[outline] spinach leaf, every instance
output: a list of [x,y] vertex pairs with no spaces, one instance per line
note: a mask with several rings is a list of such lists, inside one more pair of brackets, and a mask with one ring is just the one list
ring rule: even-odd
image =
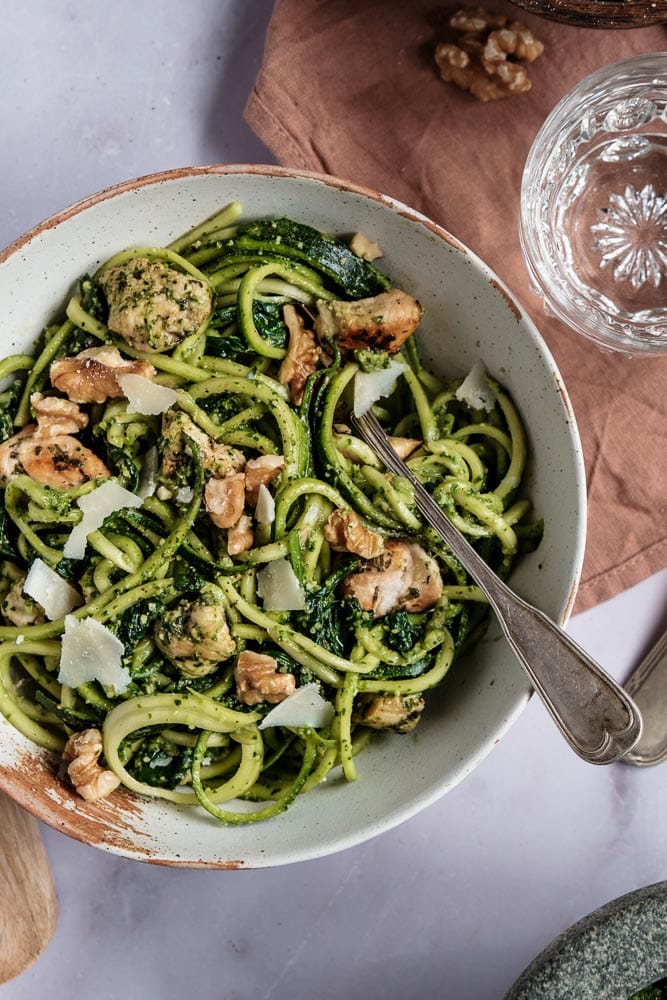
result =
[[403,655],[407,654],[418,640],[422,630],[423,617],[401,610],[395,610],[386,615],[383,621],[385,628],[384,641],[389,648]]
[[98,286],[93,280],[89,274],[84,274],[81,278],[79,283],[81,303],[86,312],[98,320],[104,321],[106,313],[106,307]]
[[192,757],[192,748],[177,748],[161,736],[157,735],[145,740],[142,745],[126,766],[129,773],[138,780],[153,787],[174,788],[180,783],[189,769]]
[[357,600],[351,601],[337,596],[336,589],[341,581],[359,565],[359,559],[346,559],[321,588],[306,593],[306,609],[293,615],[297,628],[324,647],[341,656],[346,656],[354,642],[354,625],[360,610]]
[[273,345],[280,347],[285,347],[287,342],[287,329],[283,319],[283,303],[270,303],[255,299],[252,306],[254,322],[258,332],[262,338]]

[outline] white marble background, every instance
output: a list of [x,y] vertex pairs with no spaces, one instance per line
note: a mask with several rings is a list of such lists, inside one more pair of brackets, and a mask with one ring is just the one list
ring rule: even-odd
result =
[[[457,1000],[498,1000],[531,959],[573,921],[620,894],[667,878],[665,769],[636,770],[621,764],[599,769],[582,763],[566,746],[535,698],[502,743],[465,782],[417,817],[379,838],[330,858],[272,870],[229,872],[172,870],[135,863],[82,846],[47,828],[42,829],[59,894],[62,918],[51,944],[34,967],[2,988],[3,1000],[88,1000],[169,1000],[191,995],[206,1000],[238,1000],[451,998]],[[242,120],[242,110],[259,64],[271,0],[78,0],[25,0],[1,5],[0,40],[0,245],[5,245],[41,219],[106,185],[161,169],[213,162],[271,162],[268,154]],[[573,621],[570,630],[618,678],[623,680],[664,621],[667,607],[667,571]]]

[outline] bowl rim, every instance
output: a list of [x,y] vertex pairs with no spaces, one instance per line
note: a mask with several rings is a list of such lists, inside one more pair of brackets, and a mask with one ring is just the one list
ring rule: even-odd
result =
[[[574,529],[573,560],[568,572],[569,590],[562,596],[560,611],[554,618],[563,626],[569,619],[578,590],[584,558],[587,524],[586,476],[581,441],[571,401],[554,357],[530,315],[496,273],[473,251],[432,219],[397,199],[376,190],[330,174],[266,164],[231,164],[226,163],[180,167],[146,174],[108,186],[69,205],[35,225],[0,252],[0,267],[34,239],[71,218],[120,195],[173,180],[211,176],[250,175],[314,181],[340,192],[349,192],[385,206],[408,220],[419,224],[466,257],[503,298],[542,355],[550,371],[566,418],[576,485],[576,503],[579,516]],[[532,697],[533,690],[526,676],[525,689],[502,720],[479,746],[448,784],[426,789],[384,817],[372,821],[364,832],[339,837],[336,846],[302,851],[299,856],[264,861],[254,865],[245,862],[175,857],[129,848],[122,837],[115,841],[111,832],[107,841],[89,836],[88,824],[77,822],[77,813],[64,809],[52,812],[48,802],[31,795],[30,779],[20,782],[0,768],[0,789],[40,820],[82,843],[131,859],[171,867],[222,869],[269,867],[327,856],[364,842],[401,824],[438,800],[481,762],[511,727]],[[135,796],[125,792],[129,802]],[[36,748],[47,757],[49,752]]]

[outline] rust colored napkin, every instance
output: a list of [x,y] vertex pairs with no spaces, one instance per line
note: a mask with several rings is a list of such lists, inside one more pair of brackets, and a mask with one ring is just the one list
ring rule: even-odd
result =
[[518,241],[518,207],[522,167],[535,134],[554,105],[575,83],[599,67],[627,56],[667,49],[665,26],[626,30],[602,30],[567,26],[527,14],[505,0],[488,0],[488,6],[528,25],[545,44],[545,53],[530,68],[533,87],[530,93],[484,104],[440,80],[433,58],[434,45],[440,38],[447,7],[429,0],[278,0],[268,32],[263,65],[246,108],[246,119],[282,165],[326,172],[390,194],[430,216],[471,248],[494,269],[526,307],[551,348],[570,394],[582,437],[587,470],[589,528],[584,568],[575,610],[581,611],[609,598],[667,565],[667,358],[631,359],[601,350],[542,311],[541,300],[530,291]]

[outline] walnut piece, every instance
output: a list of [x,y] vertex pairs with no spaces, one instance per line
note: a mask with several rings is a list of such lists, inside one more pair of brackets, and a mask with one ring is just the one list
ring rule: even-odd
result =
[[285,469],[285,461],[283,455],[267,454],[247,461],[245,468],[245,490],[246,500],[251,507],[256,507],[261,484],[267,486]]
[[245,473],[236,471],[222,478],[212,478],[206,484],[204,497],[206,510],[213,524],[220,528],[230,528],[237,523],[244,511],[245,499]]
[[152,380],[156,372],[155,366],[144,360],[126,360],[115,347],[104,346],[86,349],[73,357],[64,357],[53,362],[50,367],[50,380],[52,385],[76,403],[103,402],[110,398],[123,397],[123,391],[118,381],[118,375],[135,374]]
[[337,509],[332,512],[324,526],[324,536],[333,550],[341,552],[348,552],[359,555],[365,559],[372,559],[384,552],[384,541],[383,537],[363,524],[354,512]]
[[440,42],[435,49],[435,57],[442,79],[470,92],[474,96],[483,102],[500,99],[513,94],[524,93],[531,89],[531,83],[526,66],[536,60],[543,52],[544,46],[533,34],[531,30],[519,22],[509,22],[505,16],[482,8],[463,8],[450,17],[449,24],[455,36],[454,40]]
[[255,705],[263,702],[276,704],[292,694],[296,688],[295,676],[290,673],[278,673],[278,662],[271,656],[253,651],[245,650],[239,654],[234,672],[237,699],[247,705]]
[[78,794],[89,802],[106,797],[120,785],[120,779],[111,771],[103,768],[99,765],[98,760],[103,748],[101,731],[91,728],[73,734],[68,740],[63,751],[63,760],[68,762],[67,772]]
[[238,555],[252,548],[254,541],[254,534],[251,517],[247,514],[242,514],[236,522],[228,529],[227,538],[227,550],[229,555]]
[[284,305],[283,312],[284,320],[289,332],[289,337],[287,354],[280,367],[278,375],[279,382],[289,388],[291,401],[296,405],[300,405],[303,399],[305,385],[308,378],[317,368],[321,352],[313,332],[306,328],[303,318],[297,311],[293,305]]
[[77,403],[54,396],[45,397],[39,391],[30,395],[30,403],[35,414],[39,434],[47,436],[71,435],[76,434],[87,426],[89,418],[86,414],[82,413]]

